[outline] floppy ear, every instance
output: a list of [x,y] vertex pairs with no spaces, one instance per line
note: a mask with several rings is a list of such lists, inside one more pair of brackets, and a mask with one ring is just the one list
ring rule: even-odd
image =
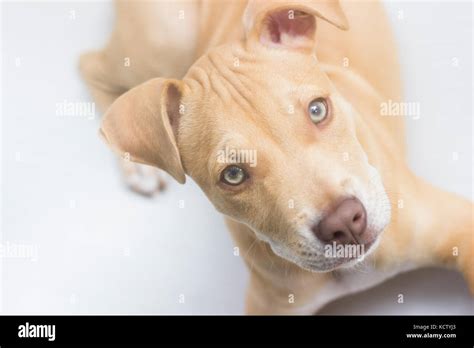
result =
[[349,28],[347,20],[338,0],[290,0],[284,1],[250,0],[245,11],[243,20],[248,41],[257,41],[267,46],[274,47],[304,49],[311,49],[314,45],[314,39],[316,28],[316,17],[320,18],[334,25],[340,29],[345,30]]
[[151,165],[163,169],[181,183],[185,183],[185,175],[176,141],[176,137],[179,119],[180,100],[182,95],[182,82],[175,80],[156,78],[148,81],[134,88],[120,96],[107,110],[101,125],[100,133],[111,148],[121,156],[128,154],[131,161]]

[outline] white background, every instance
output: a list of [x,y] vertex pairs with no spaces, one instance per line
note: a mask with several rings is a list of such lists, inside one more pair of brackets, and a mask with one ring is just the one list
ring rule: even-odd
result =
[[[2,5],[2,129],[1,211],[3,244],[14,243],[35,246],[37,258],[1,258],[2,313],[242,313],[247,279],[247,272],[241,259],[233,255],[233,246],[222,219],[191,180],[185,185],[171,184],[166,192],[152,199],[143,198],[128,191],[122,184],[113,155],[97,137],[98,119],[56,115],[56,103],[90,101],[90,96],[77,71],[77,61],[81,52],[102,46],[110,33],[113,21],[112,5],[108,2],[55,2],[30,4],[6,3]],[[421,103],[420,120],[407,120],[411,166],[416,172],[436,185],[469,197],[472,193],[472,6],[470,2],[456,3],[450,2],[389,2],[387,6],[399,45],[407,100]],[[327,314],[474,314],[473,301],[461,276],[451,271],[430,269],[412,272],[397,277],[371,290],[336,301],[322,311]],[[405,304],[397,304],[397,294],[404,294]],[[184,305],[178,302],[181,293],[186,297]],[[71,10],[75,10],[76,20],[69,19]],[[179,207],[179,200],[185,200],[184,208]],[[455,151],[459,159],[452,159]]]

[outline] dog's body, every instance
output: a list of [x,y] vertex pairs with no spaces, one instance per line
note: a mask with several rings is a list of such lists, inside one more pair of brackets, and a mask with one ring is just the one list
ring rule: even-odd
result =
[[[385,101],[401,101],[401,87],[395,46],[382,6],[377,2],[342,2],[340,8],[335,0],[313,1],[309,6],[303,1],[216,1],[118,2],[117,25],[109,45],[102,52],[83,55],[81,69],[100,108],[107,111],[101,133],[116,151],[130,155],[133,160],[163,168],[182,183],[186,172],[200,185],[219,211],[227,215],[228,226],[250,270],[251,278],[247,300],[247,313],[313,313],[330,300],[374,285],[403,270],[430,265],[455,267],[462,271],[474,291],[472,217],[472,204],[466,200],[434,188],[412,174],[406,166],[403,117],[380,117],[380,107]],[[271,128],[272,134],[279,134],[272,142],[291,147],[292,136],[305,138],[306,132],[278,133],[279,120],[250,119],[245,121],[216,116],[218,112],[260,112],[266,115],[276,112],[267,102],[273,97],[251,89],[256,85],[260,90],[271,91],[277,96],[275,100],[283,100],[288,96],[281,94],[290,80],[299,97],[307,93],[305,76],[312,73],[312,58],[320,73],[310,80],[318,85],[326,85],[326,75],[339,96],[334,96],[336,113],[350,113],[354,120],[356,136],[365,155],[358,156],[358,148],[347,145],[348,153],[325,139],[332,159],[339,156],[377,170],[390,200],[391,221],[365,260],[363,270],[334,268],[318,273],[322,260],[310,265],[290,255],[268,231],[283,229],[286,222],[307,219],[310,193],[299,190],[306,178],[298,170],[299,147],[288,157],[262,144],[269,140],[263,135],[252,145],[244,135],[244,142],[259,148],[259,154],[272,153],[260,160],[259,170],[272,173],[279,169],[278,181],[263,183],[259,197],[229,198],[213,187],[204,168],[199,167],[195,162],[205,162],[221,140],[217,134],[224,134],[226,129],[250,128],[249,134],[259,136]],[[148,112],[139,110],[132,126],[123,109],[135,114],[131,101],[163,88],[164,79],[148,80],[156,77],[178,79],[169,81],[179,87],[166,90],[166,108],[171,119],[170,99],[179,94],[179,123],[170,122],[149,131],[164,139],[174,132],[177,141],[150,143],[142,143],[142,122],[147,127],[156,120],[144,115]],[[381,209],[380,190],[364,199],[363,190],[354,178],[340,185],[330,178],[342,174],[329,163],[323,179],[325,190],[314,191],[316,206],[326,207],[343,195],[351,194],[359,197],[366,207],[369,225],[374,231],[374,240],[386,224],[375,220],[389,220],[390,213]],[[269,26],[270,37],[262,27],[268,24],[261,14],[294,8],[301,23],[289,29],[287,19],[272,18],[280,36],[274,40],[274,27]],[[314,23],[308,19],[308,12],[318,18],[315,53],[302,54],[313,37],[306,35]],[[271,199],[264,199],[268,193],[295,204],[287,209],[300,210],[298,215],[274,207]],[[266,84],[273,62],[283,77]],[[140,165],[122,161],[129,177],[136,174]],[[155,190],[155,185],[144,187],[135,181],[130,184],[140,191]],[[284,236],[285,243],[302,248],[299,240]],[[331,138],[346,136],[345,125],[340,133],[331,133]],[[282,128],[291,127],[291,121],[283,118]],[[197,123],[188,113],[203,115]],[[378,176],[367,180],[378,187]],[[277,157],[285,166],[273,167]],[[168,155],[149,155],[158,149]],[[356,166],[350,171],[369,174]],[[120,95],[137,86],[133,90],[113,103]],[[209,144],[198,142],[209,135]],[[139,102],[151,106],[151,98]],[[256,200],[259,211],[253,212],[253,204]],[[318,129],[317,137],[323,140],[324,134]],[[124,128],[133,129],[134,134],[128,135]],[[322,213],[318,210],[315,219],[321,220]],[[207,104],[219,111],[210,112]],[[322,157],[317,165],[325,166]],[[232,133],[229,138],[240,138]]]

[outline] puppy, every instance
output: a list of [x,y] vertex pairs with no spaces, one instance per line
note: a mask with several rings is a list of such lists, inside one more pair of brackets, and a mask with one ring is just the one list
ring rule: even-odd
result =
[[[103,51],[84,54],[80,63],[81,70],[99,107],[105,112],[100,133],[107,143],[119,156],[129,185],[140,193],[151,194],[161,186],[158,171],[141,165],[148,165],[166,171],[180,183],[184,183],[187,175],[197,182],[218,211],[225,215],[228,227],[251,272],[245,310],[250,314],[311,314],[335,298],[370,287],[402,271],[430,265],[453,267],[464,273],[470,287],[474,291],[473,242],[473,204],[467,200],[435,188],[413,174],[406,165],[403,117],[381,116],[381,105],[402,100],[396,48],[382,6],[377,2],[357,2],[330,0],[300,1],[202,1],[117,2],[117,25],[109,43]],[[364,272],[350,271],[363,265]]]

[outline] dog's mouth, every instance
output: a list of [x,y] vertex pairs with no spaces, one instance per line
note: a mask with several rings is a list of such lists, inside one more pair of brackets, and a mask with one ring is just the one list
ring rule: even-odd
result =
[[272,249],[276,254],[306,270],[317,273],[328,272],[341,268],[350,268],[361,262],[376,249],[380,238],[377,236],[364,243],[349,243],[343,244],[335,242],[317,246],[313,246],[301,244],[304,247],[297,250],[291,250],[291,248],[280,247],[276,247],[270,243]]
[[322,257],[314,259],[311,258],[302,260],[300,265],[301,267],[314,272],[328,272],[340,268],[349,268],[361,262],[370,254],[375,250],[378,243],[378,238],[375,238],[363,244],[336,244],[336,243],[324,245]]
[[[378,238],[379,231],[369,224],[368,214],[364,205],[358,198],[352,196],[340,200],[332,209],[325,212],[320,220],[310,226],[310,230],[315,238],[310,239],[309,246],[310,249],[319,249],[318,253],[310,252],[302,253],[303,259],[302,264],[308,263],[310,270],[328,271],[336,268],[354,264],[360,261],[369,254]],[[315,245],[317,241],[319,245]]]
[[363,244],[357,244],[335,245],[330,246],[326,245],[327,250],[329,250],[329,255],[324,254],[326,258],[334,257],[337,261],[337,267],[344,267],[351,266],[361,261],[369,255],[376,247],[377,241],[378,243],[378,238],[375,238]]
[[[300,214],[304,219],[295,228],[280,234],[286,237],[282,240],[276,240],[267,236],[260,238],[269,244],[275,254],[303,269],[313,272],[329,272],[341,268],[350,268],[360,263],[376,250],[384,230],[389,224],[391,215],[390,203],[383,189],[379,188],[371,194],[362,194],[357,191],[355,195],[343,197],[339,200],[329,209],[318,214],[304,212]],[[292,238],[287,238],[288,234]]]

